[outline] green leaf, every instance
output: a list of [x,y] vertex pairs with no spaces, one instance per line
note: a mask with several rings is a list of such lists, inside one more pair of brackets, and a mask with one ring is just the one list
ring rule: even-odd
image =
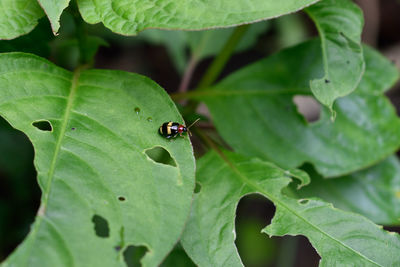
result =
[[62,13],[64,9],[68,7],[70,0],[56,0],[58,1],[50,0],[38,0],[39,3],[45,12],[51,24],[52,29],[54,34],[57,35],[60,27],[60,18]]
[[304,22],[304,18],[301,13],[296,13],[280,17],[275,21],[277,34],[277,39],[278,47],[281,49],[296,45],[307,40],[309,34],[308,32],[309,30],[307,26]]
[[342,177],[335,179],[325,179],[307,167],[307,172],[312,176],[312,183],[298,192],[301,197],[319,197],[341,209],[355,212],[363,215],[376,223],[387,225],[400,225],[400,162],[394,155],[384,161],[370,168]]
[[19,37],[11,40],[0,40],[0,53],[9,52],[21,52],[32,53],[45,58],[49,57],[50,53],[50,47],[49,43],[54,39],[54,35],[52,33],[50,29],[50,24],[46,18],[39,19],[39,24],[28,34]]
[[37,24],[39,19],[44,15],[43,11],[39,5],[36,1],[28,0],[0,0],[0,40],[8,39],[12,39],[27,33],[31,31]]
[[333,103],[336,99],[347,95],[356,89],[362,77],[365,67],[363,56],[361,41],[361,36],[363,24],[363,17],[361,9],[350,0],[324,0],[306,9],[306,11],[316,25],[320,35],[325,72],[323,76],[311,81],[311,90],[318,100],[332,110]]
[[101,21],[105,26],[114,32],[126,35],[134,35],[147,28],[177,29],[184,30],[196,30],[220,27],[227,27],[269,19],[299,10],[318,1],[319,0],[283,0],[278,2],[271,0],[253,0],[249,1],[239,0],[233,0],[216,1],[208,0],[197,2],[189,1],[163,0],[155,2],[143,1],[117,0],[112,1],[108,0],[78,0],[80,11],[84,19],[89,23],[96,23]]
[[336,101],[337,118],[334,124],[329,117],[329,111],[323,107],[320,121],[310,124],[299,114],[292,100],[295,95],[310,95],[308,81],[319,76],[322,64],[318,42],[313,41],[283,51],[271,57],[237,71],[211,89],[195,92],[190,95],[206,102],[217,129],[224,139],[236,151],[246,155],[255,156],[274,162],[285,168],[295,168],[306,162],[312,163],[318,172],[327,177],[340,176],[370,166],[392,154],[400,145],[400,122],[392,105],[382,93],[398,79],[398,70],[387,60],[378,53],[366,47],[365,54],[367,69],[357,91],[350,95]]
[[[181,138],[172,142],[158,135],[158,128],[163,122],[171,120],[183,123],[182,119],[173,103],[162,89],[148,78],[120,71],[94,70],[81,70],[71,73],[33,55],[13,53],[0,55],[0,113],[13,127],[22,131],[30,138],[35,149],[35,165],[38,175],[38,182],[42,192],[41,206],[31,231],[26,239],[8,259],[4,266],[120,266],[124,264],[122,256],[125,248],[132,245],[143,247],[148,250],[142,260],[143,266],[157,266],[174,246],[180,235],[189,212],[194,184],[194,160],[190,140]],[[169,153],[177,167],[153,160],[146,152],[157,149]]]
[[291,181],[286,172],[270,163],[254,158],[249,158],[230,152],[224,152],[220,154],[211,151],[198,161],[197,168],[197,178],[201,186],[201,191],[195,195],[191,215],[184,232],[182,239],[182,243],[189,256],[200,266],[243,266],[234,244],[235,236],[235,212],[237,204],[242,197],[248,194],[257,193],[266,197],[276,205],[276,212],[271,224],[262,231],[271,235],[303,235],[308,238],[321,257],[320,266],[398,266],[400,262],[400,235],[389,233],[362,216],[333,208],[331,204],[315,199],[306,199],[298,200],[284,195],[282,191]]

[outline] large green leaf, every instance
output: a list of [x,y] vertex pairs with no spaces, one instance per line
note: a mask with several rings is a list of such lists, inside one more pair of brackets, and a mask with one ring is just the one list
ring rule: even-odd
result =
[[5,39],[12,39],[29,32],[37,25],[39,19],[44,15],[43,11],[39,5],[36,1],[28,0],[0,0],[0,40]]
[[64,9],[68,7],[70,0],[56,0],[58,1],[50,0],[37,0],[45,12],[51,24],[52,29],[54,34],[57,34],[60,27],[60,18],[62,13]]
[[316,79],[311,82],[311,89],[313,93],[320,102],[332,109],[335,99],[347,95],[356,89],[362,77],[365,67],[363,56],[361,41],[361,36],[363,24],[363,17],[361,9],[350,0],[324,0],[306,9],[306,11],[315,23],[320,35],[325,72],[322,78]]
[[[270,235],[303,235],[308,238],[321,257],[320,266],[398,266],[400,262],[400,235],[386,232],[381,228],[362,216],[333,208],[331,204],[315,199],[304,199],[298,200],[287,196],[282,193],[282,189],[286,187],[291,180],[288,176],[295,172],[285,171],[270,163],[253,158],[247,158],[231,152],[224,152],[220,154],[212,151],[198,161],[197,178],[201,186],[201,191],[195,195],[191,215],[184,232],[182,239],[182,243],[189,256],[200,266],[243,266],[234,244],[235,236],[235,210],[238,202],[245,194],[256,193],[261,194],[273,202],[276,207],[276,213],[270,225],[262,231]],[[301,181],[303,185],[307,182],[307,176],[297,171],[296,175]]]
[[398,159],[394,155],[384,161],[370,168],[342,177],[335,179],[325,179],[310,169],[306,171],[311,175],[312,180],[311,184],[298,192],[301,197],[319,197],[333,204],[337,207],[346,210],[352,211],[363,215],[376,223],[387,225],[400,225],[400,164]]
[[320,75],[322,66],[318,42],[312,41],[286,50],[242,69],[231,75],[211,89],[192,93],[192,96],[205,101],[210,111],[218,131],[235,150],[244,154],[272,161],[283,167],[291,168],[299,166],[305,162],[312,163],[319,173],[329,177],[343,175],[374,164],[391,154],[400,146],[400,122],[392,105],[382,93],[398,79],[398,70],[387,60],[371,49],[365,48],[365,54],[367,69],[359,88],[352,94],[336,101],[337,118],[335,122],[330,121],[328,109],[322,109],[321,119],[317,122],[310,124],[299,114],[292,100],[295,95],[310,95],[308,81]]
[[114,32],[126,35],[135,35],[140,31],[147,28],[153,28],[195,30],[219,27],[226,27],[263,20],[279,16],[299,10],[318,1],[319,0],[282,0],[278,2],[273,0],[224,0],[220,1],[206,0],[202,1],[180,0],[142,1],[120,0],[78,0],[78,4],[82,15],[85,20],[90,23],[102,22],[108,28]]
[[[38,182],[42,191],[41,206],[30,234],[5,263],[6,266],[124,266],[122,254],[127,245],[145,246],[148,250],[142,261],[144,266],[157,266],[172,248],[179,237],[189,212],[194,182],[194,160],[190,140],[181,138],[171,142],[158,135],[158,127],[164,122],[170,120],[183,122],[176,108],[165,92],[151,80],[141,76],[124,72],[101,70],[82,70],[71,73],[33,55],[13,53],[0,55],[0,114],[14,127],[24,132],[31,140],[35,149],[35,164],[38,174]],[[167,150],[173,159],[173,166],[154,161],[154,150],[147,150],[158,147]]]

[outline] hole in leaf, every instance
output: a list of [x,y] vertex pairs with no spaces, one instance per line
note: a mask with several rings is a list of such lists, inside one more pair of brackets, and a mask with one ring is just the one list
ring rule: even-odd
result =
[[177,243],[174,248],[164,260],[162,264],[159,266],[165,266],[163,267],[169,266],[173,267],[172,266],[176,267],[180,266],[185,267],[196,267],[196,266],[186,253],[180,243]]
[[123,253],[124,259],[125,262],[128,267],[141,266],[140,260],[141,260],[148,250],[145,246],[135,246],[131,245],[127,247]]
[[139,107],[135,107],[135,109],[134,110],[137,115],[141,114],[140,113],[140,108]]
[[260,233],[263,228],[270,224],[275,212],[275,208],[274,204],[260,194],[251,194],[243,197],[239,202],[237,208],[235,222],[236,238],[235,243],[237,247],[244,266],[279,266],[296,266],[318,266],[320,259],[318,254],[307,239],[302,236],[288,236],[280,237],[274,236],[270,238],[266,234]]
[[118,200],[122,202],[123,202],[127,199],[125,197],[121,196],[117,198],[119,199]]
[[0,215],[0,263],[23,241],[30,230],[30,226],[33,222],[39,208],[40,202],[40,190],[35,177],[37,176],[35,168],[33,164],[34,152],[32,144],[26,135],[22,132],[14,128],[4,119],[0,116]]
[[149,159],[150,159],[155,162],[168,165],[175,167],[177,167],[175,160],[173,159],[168,151],[162,147],[158,146],[155,147],[150,149],[146,149],[145,152]]
[[297,95],[293,97],[293,101],[297,107],[298,112],[303,115],[304,118],[309,122],[314,122],[319,120],[321,111],[321,106],[319,102],[314,98],[310,96],[298,95]]
[[307,199],[299,199],[298,202],[299,203],[303,205],[305,205],[310,201]]
[[52,131],[52,126],[50,122],[46,120],[40,120],[38,121],[34,121],[32,124],[33,126],[42,131]]
[[94,228],[95,232],[98,237],[106,238],[109,237],[109,228],[108,221],[104,218],[98,215],[94,215],[92,218],[92,222],[94,223]]
[[277,241],[272,238],[268,238],[267,234],[262,234],[261,231],[265,226],[269,224],[273,217],[275,210],[275,206],[266,198],[258,194],[252,194],[244,197],[240,200],[237,208],[235,222],[236,239],[235,241],[238,251],[243,262],[244,266],[272,266],[273,263],[276,257],[277,249]]
[[201,184],[197,182],[196,181],[195,190],[194,188],[194,193],[196,193],[196,194],[200,192],[201,190]]

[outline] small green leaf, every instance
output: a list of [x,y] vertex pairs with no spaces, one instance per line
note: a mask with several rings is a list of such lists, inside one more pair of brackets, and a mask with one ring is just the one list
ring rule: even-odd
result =
[[[158,266],[178,240],[189,212],[194,184],[194,161],[192,148],[189,140],[183,138],[170,142],[158,134],[158,128],[163,122],[171,120],[183,123],[181,116],[164,90],[147,78],[126,72],[101,70],[79,70],[71,73],[33,55],[12,53],[0,55],[0,114],[15,128],[24,132],[32,142],[35,150],[35,165],[42,194],[41,205],[31,231],[25,240],[7,260],[3,266],[120,266],[124,264],[124,249],[135,246],[146,252],[142,260],[143,266]],[[163,150],[173,159],[176,167],[159,162],[147,155],[147,151],[156,148]]]
[[35,0],[0,0],[0,40],[9,39],[13,39],[29,32],[37,25],[39,19],[44,15],[43,11],[39,5]]
[[367,69],[357,91],[346,97],[339,99],[336,103],[337,118],[334,124],[330,119],[329,109],[323,108],[320,121],[310,124],[299,114],[293,102],[294,95],[311,95],[308,81],[320,75],[322,64],[319,45],[315,40],[283,51],[271,57],[253,64],[234,73],[211,89],[195,92],[190,95],[206,102],[218,131],[234,150],[246,155],[259,157],[276,163],[284,168],[295,168],[306,162],[312,163],[320,174],[328,177],[339,176],[370,166],[392,154],[400,145],[400,121],[393,107],[383,93],[398,79],[398,70],[386,59],[372,49],[364,47]]
[[309,168],[306,169],[312,178],[312,183],[297,192],[302,197],[319,197],[333,204],[337,207],[346,210],[355,212],[363,215],[376,223],[387,225],[400,225],[400,162],[394,155],[384,161],[370,168],[342,177],[335,179],[325,179]]
[[398,266],[400,262],[400,235],[393,233],[389,233],[362,216],[333,208],[331,204],[315,199],[305,199],[299,200],[283,195],[282,190],[292,181],[283,170],[270,163],[254,158],[249,158],[230,152],[210,152],[198,161],[197,168],[197,179],[201,186],[201,191],[196,194],[192,207],[192,212],[182,237],[182,243],[188,254],[198,266],[243,266],[234,244],[235,236],[235,212],[237,204],[242,197],[248,194],[257,193],[266,197],[276,205],[276,213],[270,225],[262,231],[270,235],[303,235],[308,238],[321,257],[320,266]]
[[299,10],[318,1],[319,0],[282,0],[278,2],[273,0],[253,0],[249,1],[239,0],[229,0],[219,1],[207,0],[194,2],[186,0],[163,0],[155,2],[150,1],[110,0],[78,0],[79,9],[84,19],[89,23],[96,23],[101,21],[105,26],[114,32],[126,35],[134,35],[147,28],[177,29],[184,30],[196,30],[232,26],[269,19]]
[[56,0],[58,1],[50,0],[38,0],[39,3],[45,12],[51,24],[52,29],[54,34],[57,35],[60,27],[60,18],[62,13],[64,9],[68,7],[70,0]]
[[361,9],[350,0],[324,0],[306,9],[307,13],[315,23],[320,35],[324,65],[324,77],[311,81],[311,90],[318,100],[332,110],[333,103],[336,99],[347,95],[356,89],[362,77],[365,67],[363,56],[361,41],[361,36],[363,24],[363,17]]

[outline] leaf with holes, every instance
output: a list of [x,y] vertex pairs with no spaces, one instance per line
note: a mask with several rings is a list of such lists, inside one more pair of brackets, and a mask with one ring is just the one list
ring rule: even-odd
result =
[[392,156],[382,162],[370,168],[345,176],[335,179],[325,179],[309,168],[306,169],[313,180],[310,185],[301,189],[298,193],[301,197],[319,197],[333,204],[337,207],[346,210],[352,211],[363,215],[376,223],[387,225],[400,225],[400,161],[394,156]]
[[257,156],[266,160],[272,161],[285,168],[291,168],[299,166],[306,162],[312,163],[318,172],[328,177],[339,176],[370,166],[392,154],[400,145],[400,121],[393,107],[382,93],[398,79],[398,70],[387,60],[378,53],[369,48],[364,48],[367,68],[359,88],[352,94],[338,100],[336,104],[337,118],[335,122],[330,121],[329,110],[323,108],[320,121],[309,124],[299,113],[291,100],[297,95],[310,95],[308,81],[318,76],[321,72],[322,61],[318,42],[312,41],[283,51],[271,57],[244,68],[231,75],[211,89],[192,93],[191,96],[204,100],[210,111],[217,129],[222,136],[236,151],[249,156]]
[[179,0],[140,1],[122,0],[78,0],[79,9],[84,19],[89,23],[96,23],[101,22],[108,28],[114,32],[126,35],[134,35],[147,28],[175,29],[184,30],[196,30],[220,27],[227,27],[269,19],[299,10],[318,1],[319,0],[282,0],[278,2],[273,0],[225,0],[221,1],[205,0],[201,1]]
[[338,98],[347,95],[356,89],[362,77],[365,67],[363,56],[361,41],[361,36],[363,24],[363,17],[361,9],[350,0],[324,0],[306,9],[306,12],[315,23],[320,35],[324,65],[324,76],[311,81],[311,90],[318,100],[332,110],[333,102]]
[[0,0],[0,40],[7,39],[5,40],[12,39],[25,34],[31,31],[37,24],[39,19],[44,15],[43,11],[39,5],[36,1],[28,0]]
[[[42,194],[41,205],[31,231],[25,240],[7,260],[3,266],[123,266],[126,247],[142,248],[142,266],[157,266],[173,247],[179,237],[189,212],[194,184],[194,160],[190,141],[186,138],[179,138],[171,142],[158,135],[158,127],[165,121],[172,120],[184,123],[173,103],[162,89],[152,81],[142,76],[118,71],[96,70],[81,70],[71,73],[33,55],[17,53],[0,55],[0,114],[14,127],[24,132],[32,142],[35,149],[35,165]],[[162,158],[168,158],[164,165]],[[176,166],[167,164],[172,161]]]
[[56,0],[58,1],[50,0],[38,0],[39,3],[47,15],[48,18],[51,24],[52,29],[54,34],[58,34],[57,33],[60,27],[60,18],[62,13],[64,9],[68,7],[70,0]]
[[285,171],[268,162],[253,158],[249,158],[230,152],[210,152],[197,162],[197,178],[201,186],[201,191],[195,195],[191,215],[184,232],[182,239],[182,243],[189,256],[200,266],[243,266],[235,246],[235,210],[240,199],[247,194],[256,193],[263,195],[273,202],[276,207],[276,213],[270,225],[262,231],[272,236],[295,235],[303,235],[308,238],[321,257],[320,266],[398,266],[400,262],[400,235],[389,233],[362,216],[333,208],[331,204],[315,199],[308,199],[298,200],[284,195],[282,191],[291,181],[290,176],[294,175],[300,179],[302,185],[308,182],[305,173]]

